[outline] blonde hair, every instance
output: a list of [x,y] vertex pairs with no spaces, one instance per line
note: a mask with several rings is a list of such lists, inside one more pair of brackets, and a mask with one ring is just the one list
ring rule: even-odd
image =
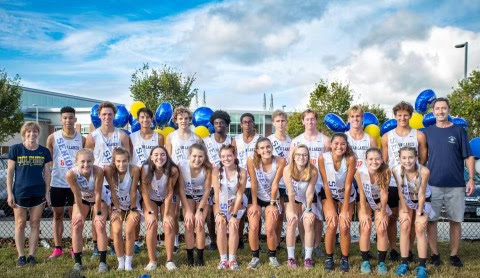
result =
[[273,120],[277,117],[282,117],[286,120],[288,120],[288,116],[284,111],[280,110],[276,109],[278,110],[275,110],[272,114],[272,120]]
[[176,122],[178,115],[186,113],[187,114],[188,114],[189,119],[192,120],[192,113],[188,108],[181,106],[180,106],[176,108],[175,109],[173,113],[172,120],[174,123],[178,123]]
[[310,108],[306,109],[304,112],[303,110],[301,117],[302,115],[302,120],[304,120],[304,118],[305,118],[307,114],[311,113],[314,114],[315,119],[318,120],[318,113],[314,110]]
[[[291,175],[292,179],[296,180],[297,181],[309,181],[316,170],[316,167],[311,164],[310,159],[310,154],[307,146],[303,144],[301,144],[297,146],[291,151],[291,154],[289,168]],[[296,163],[294,159],[295,153],[301,148],[306,149],[307,151],[307,164],[305,169],[301,171],[296,167]]]
[[24,124],[21,128],[20,133],[22,140],[25,140],[25,135],[28,130],[36,129],[40,136],[41,131],[41,127],[37,123],[30,121],[25,123]]
[[97,110],[98,114],[100,115],[102,109],[105,108],[111,108],[113,112],[113,114],[116,114],[117,110],[116,106],[111,102],[107,101],[103,101],[105,102],[102,102],[99,106]]
[[92,150],[87,148],[83,148],[85,149],[80,149],[80,150],[76,152],[75,157],[75,161],[76,163],[80,155],[88,155],[93,161],[94,159],[94,155]]
[[361,106],[357,105],[354,105],[350,107],[347,111],[347,115],[350,116],[351,113],[355,112],[359,112],[362,117],[363,117],[364,113],[363,108],[362,110]]

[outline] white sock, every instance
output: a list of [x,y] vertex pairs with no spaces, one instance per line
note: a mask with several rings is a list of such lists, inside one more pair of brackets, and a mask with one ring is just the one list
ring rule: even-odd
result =
[[228,255],[226,254],[221,254],[220,256],[220,260],[223,261],[227,261],[228,259]]
[[130,269],[132,268],[132,264],[133,256],[125,256],[125,269]]
[[295,258],[295,246],[289,247],[287,245],[287,250],[288,258]]
[[177,235],[179,234],[175,235],[174,243],[174,247],[175,246],[179,247],[179,235]]
[[117,257],[118,263],[118,269],[124,269],[125,267],[125,257],[123,256],[121,257]]
[[232,254],[229,254],[229,262],[236,261],[236,255]]
[[313,247],[305,247],[305,259],[311,259],[312,257]]

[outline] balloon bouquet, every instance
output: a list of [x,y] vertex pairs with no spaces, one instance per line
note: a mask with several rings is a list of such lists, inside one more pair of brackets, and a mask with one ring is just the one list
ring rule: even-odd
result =
[[[381,131],[379,125],[379,120],[374,114],[369,112],[365,112],[363,116],[363,124],[364,132],[368,134],[377,140],[377,141],[380,146],[381,135]],[[324,121],[327,127],[334,132],[344,132],[349,131],[350,127],[349,123],[346,125],[340,116],[333,113],[329,113],[324,117]]]

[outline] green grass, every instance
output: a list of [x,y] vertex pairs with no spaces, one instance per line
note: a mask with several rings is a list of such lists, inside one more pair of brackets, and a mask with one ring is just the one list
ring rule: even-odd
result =
[[[276,253],[282,266],[277,269],[273,269],[268,266],[268,259],[265,253],[261,254],[262,265],[257,271],[247,270],[246,266],[250,258],[250,253],[247,248],[240,250],[237,259],[240,264],[241,270],[237,272],[216,270],[216,266],[219,259],[217,251],[205,251],[206,267],[186,267],[186,252],[184,248],[175,256],[175,262],[180,268],[173,272],[168,272],[164,266],[165,260],[165,251],[162,247],[159,257],[159,268],[150,273],[151,277],[285,277],[364,277],[359,272],[361,260],[357,244],[353,244],[350,257],[351,271],[346,276],[338,271],[338,262],[339,258],[338,249],[335,255],[336,271],[326,274],[323,270],[323,258],[315,259],[315,267],[311,271],[300,268],[296,270],[289,270],[286,266],[286,250],[282,249]],[[51,261],[46,259],[51,251],[40,247],[37,253],[38,265],[32,267],[16,268],[16,262],[17,256],[16,249],[10,245],[0,249],[0,277],[67,277],[73,265],[73,261],[68,255]],[[480,242],[462,241],[460,255],[465,265],[461,270],[448,266],[448,243],[440,243],[439,247],[441,256],[444,263],[441,267],[435,268],[428,265],[429,277],[480,277],[479,259],[480,255]],[[82,273],[87,277],[137,277],[147,273],[142,269],[148,262],[146,251],[134,256],[134,272],[118,272],[114,270],[117,265],[116,257],[108,256],[107,263],[111,269],[108,273],[101,275],[97,273],[98,259],[90,260],[91,251],[87,249],[84,253],[84,264],[88,269]],[[393,271],[399,263],[392,263],[387,260],[387,265],[389,269],[389,277],[394,277]],[[377,262],[375,258],[371,260],[372,270],[376,268]],[[297,248],[297,259],[300,259],[300,248]],[[413,270],[408,277],[414,277]],[[266,246],[262,243],[262,248],[266,251]],[[412,263],[411,270],[416,266]],[[374,249],[371,254],[375,254]]]

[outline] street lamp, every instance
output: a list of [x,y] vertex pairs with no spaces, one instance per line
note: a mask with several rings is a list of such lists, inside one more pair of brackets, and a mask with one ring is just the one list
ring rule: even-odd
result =
[[35,107],[36,111],[36,122],[38,125],[38,105],[36,104],[31,104]]
[[464,73],[464,77],[466,80],[467,76],[467,70],[468,54],[468,42],[466,42],[462,44],[455,45],[455,48],[464,48],[465,46],[465,58]]
[[282,105],[282,110],[284,111],[286,106],[287,105]]

